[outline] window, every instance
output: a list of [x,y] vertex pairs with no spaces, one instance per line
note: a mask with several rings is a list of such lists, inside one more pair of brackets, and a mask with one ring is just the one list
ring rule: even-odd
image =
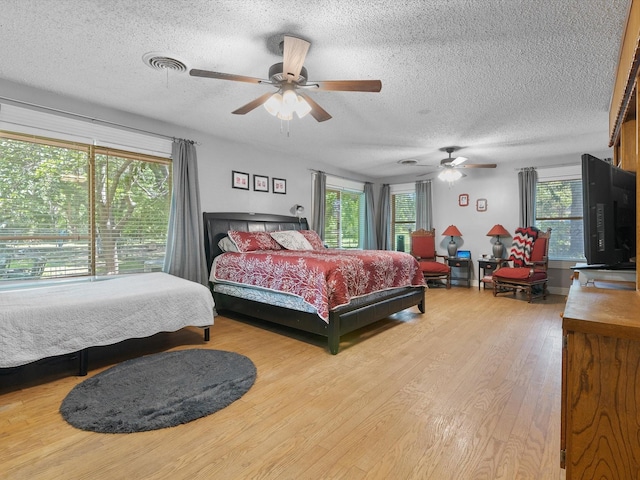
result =
[[549,258],[559,260],[563,259],[570,260],[584,260],[584,251],[582,182],[580,178],[568,178],[550,179],[539,176],[536,191],[536,225],[540,230],[552,229],[552,233],[549,248]]
[[415,191],[412,192],[392,193],[391,198],[392,215],[391,224],[391,230],[392,250],[403,251],[409,252],[411,248],[410,233],[416,229],[416,206]]
[[68,141],[0,132],[0,281],[4,280],[143,272],[161,267],[165,253],[171,191],[171,160],[165,158]]
[[338,177],[327,176],[325,195],[325,206],[324,243],[331,248],[362,248],[362,240],[364,236],[365,212],[364,183],[353,181]]
[[363,236],[362,228],[364,224],[364,196],[363,192],[356,192],[344,190],[338,190],[327,187],[325,199],[325,236],[324,240],[327,246],[331,248],[362,248],[361,239]]

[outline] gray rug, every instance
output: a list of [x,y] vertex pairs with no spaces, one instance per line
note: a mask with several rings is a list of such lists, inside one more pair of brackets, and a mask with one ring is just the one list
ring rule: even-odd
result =
[[250,389],[256,379],[256,368],[250,359],[237,353],[216,350],[190,349],[149,355],[129,360],[108,369],[76,385],[62,402],[60,413],[67,422],[79,429],[103,433],[128,433],[159,429],[182,424],[213,413],[231,404]]

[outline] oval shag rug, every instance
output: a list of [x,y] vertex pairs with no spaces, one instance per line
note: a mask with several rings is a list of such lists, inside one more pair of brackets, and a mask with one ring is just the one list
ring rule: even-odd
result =
[[153,354],[129,360],[108,369],[76,385],[62,402],[60,413],[67,422],[79,429],[103,433],[127,433],[154,430],[179,425],[213,413],[231,404],[250,389],[256,379],[256,367],[250,359],[237,353],[217,350],[192,349]]

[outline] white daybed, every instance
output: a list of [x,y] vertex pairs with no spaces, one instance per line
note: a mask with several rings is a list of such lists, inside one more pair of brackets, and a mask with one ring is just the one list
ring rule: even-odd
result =
[[209,289],[203,285],[164,273],[157,272],[141,274],[91,278],[82,280],[41,283],[36,285],[32,283],[0,290],[0,368],[15,367],[48,357],[79,352],[79,373],[84,376],[87,371],[87,348],[114,344],[127,339],[148,337],[157,333],[176,331],[186,326],[195,326],[204,328],[205,341],[209,339],[209,326],[213,325],[215,312],[213,298]]

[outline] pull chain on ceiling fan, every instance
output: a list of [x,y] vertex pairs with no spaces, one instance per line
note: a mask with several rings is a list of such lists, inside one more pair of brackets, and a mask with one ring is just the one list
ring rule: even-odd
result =
[[309,113],[320,123],[333,117],[326,111],[306,93],[302,90],[374,92],[380,92],[382,84],[380,80],[348,80],[308,81],[306,69],[303,65],[310,46],[310,42],[291,36],[284,36],[283,45],[283,62],[277,63],[270,67],[268,80],[253,77],[196,69],[191,69],[189,73],[193,76],[251,83],[272,85],[278,88],[277,93],[266,93],[232,112],[234,114],[243,115],[262,105],[271,114],[283,120],[292,120],[294,112],[300,119]]

